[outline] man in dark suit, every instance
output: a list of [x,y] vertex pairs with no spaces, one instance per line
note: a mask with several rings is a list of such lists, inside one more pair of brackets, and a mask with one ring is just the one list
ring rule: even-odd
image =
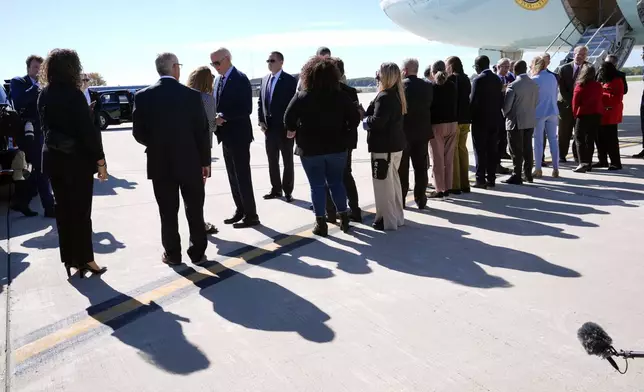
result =
[[38,81],[41,65],[44,61],[42,57],[32,55],[27,58],[26,62],[28,74],[23,77],[14,77],[10,83],[10,93],[14,108],[20,115],[24,125],[25,132],[18,140],[19,147],[26,154],[26,160],[32,164],[31,174],[27,180],[16,184],[15,197],[10,209],[20,212],[25,216],[32,217],[38,214],[28,207],[34,195],[39,194],[46,218],[55,218],[54,200],[48,176],[41,171],[41,155],[44,139],[40,124],[40,119],[37,107],[37,102],[40,91],[40,86]]
[[[626,74],[618,69],[617,72],[618,76],[622,79],[624,86],[624,95],[626,95],[628,91],[628,85],[627,81]],[[605,61],[608,62],[612,63],[617,69],[619,65],[619,61],[616,55],[611,54],[607,56],[606,55]]]
[[232,57],[229,51],[223,47],[210,54],[211,64],[219,75],[215,80],[216,118],[217,128],[215,132],[219,143],[223,143],[223,154],[232,194],[236,208],[234,215],[223,223],[232,225],[236,228],[242,228],[254,226],[260,224],[259,218],[257,214],[250,168],[250,145],[253,140],[253,132],[250,116],[252,112],[252,88],[247,76],[232,65]]
[[[559,121],[558,136],[559,152],[560,156],[559,161],[562,163],[566,162],[566,158],[570,147],[570,142],[572,138],[575,122],[572,111],[572,101],[575,84],[577,78],[580,73],[581,68],[586,61],[589,49],[585,46],[577,46],[574,50],[574,57],[573,61],[565,64],[557,69],[556,72],[559,76],[559,92],[558,103],[560,119]],[[572,150],[575,161],[578,162],[576,145],[573,140]]]
[[427,202],[426,190],[428,185],[429,156],[428,151],[429,140],[434,137],[431,125],[431,107],[433,96],[433,88],[432,84],[418,77],[419,64],[417,59],[406,59],[403,64],[402,70],[407,106],[407,112],[404,117],[404,130],[406,138],[406,147],[403,153],[399,169],[399,173],[402,191],[403,201],[405,200],[409,189],[409,162],[411,158],[415,179],[414,190],[414,199],[419,209],[425,209]]
[[472,89],[470,99],[470,109],[472,120],[472,138],[476,161],[476,182],[474,187],[484,189],[495,186],[497,162],[499,127],[501,123],[503,102],[502,81],[490,68],[490,61],[487,56],[483,55],[476,58],[475,63],[475,69],[478,74],[472,81]]
[[[296,92],[297,80],[289,74],[283,71],[284,56],[279,52],[272,52],[267,60],[266,59],[270,73],[262,79],[258,104],[258,114],[259,124],[266,137],[265,144],[269,167],[269,172],[272,188],[271,192],[264,196],[266,200],[281,197],[284,191],[286,201],[291,203],[294,184],[294,166],[293,159],[294,139],[286,138],[286,130],[284,126],[284,114],[288,105]],[[282,180],[280,179],[279,162],[280,151],[281,152],[284,168]]]
[[[507,152],[508,144],[508,138],[507,131],[505,128],[506,123],[504,118],[502,115],[499,127],[499,138],[497,158],[498,162],[496,170],[498,174],[510,174],[511,172],[509,169],[501,165],[502,159],[513,159]],[[510,72],[511,62],[509,58],[502,58],[497,63],[497,75],[501,80],[503,87],[503,91],[505,92],[509,84],[515,81],[515,76]]]
[[[359,197],[355,181],[352,174],[352,150],[357,149],[358,134],[357,127],[353,126],[349,126],[349,130],[347,162],[344,170],[343,181],[347,194],[348,204],[350,208],[350,219],[355,222],[362,223],[362,214],[359,205]],[[359,109],[363,118],[364,111],[359,104],[358,94],[356,89],[347,85],[345,76],[344,63],[341,59],[336,58],[336,65],[340,73],[342,82],[340,83],[340,87],[351,99]],[[337,219],[337,212],[329,188],[326,186],[326,204],[327,222],[336,223]]]
[[204,183],[210,175],[211,156],[209,126],[200,93],[179,83],[181,65],[173,53],[163,53],[156,58],[156,68],[161,78],[158,82],[138,92],[135,96],[135,103],[133,115],[133,137],[141,144],[146,146],[148,178],[152,180],[155,196],[159,207],[162,233],[162,243],[165,251],[162,257],[163,262],[170,265],[177,265],[181,263],[181,242],[178,230],[179,189],[183,198],[190,232],[190,247],[187,253],[194,264],[201,264],[206,260],[205,253],[207,242],[203,210],[205,196]]

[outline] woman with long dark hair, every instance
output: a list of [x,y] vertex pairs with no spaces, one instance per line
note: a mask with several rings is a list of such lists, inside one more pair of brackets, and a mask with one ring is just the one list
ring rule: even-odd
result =
[[340,73],[334,59],[315,56],[304,65],[300,77],[302,90],[293,97],[286,110],[284,120],[287,131],[287,137],[296,139],[302,164],[310,184],[312,200],[316,218],[316,223],[312,233],[322,236],[327,236],[328,230],[326,219],[326,185],[328,187],[335,205],[335,210],[340,214],[341,228],[346,233],[349,229],[349,218],[347,206],[347,196],[343,180],[350,140],[349,128],[356,128],[360,120],[359,108],[340,87]]
[[595,68],[591,65],[583,65],[576,83],[573,94],[572,109],[574,118],[576,119],[575,130],[575,140],[579,165],[574,171],[583,173],[591,170],[592,166],[592,159],[594,152],[594,144],[597,138],[604,110],[602,99],[602,87],[600,83],[596,81],[596,75]]
[[434,138],[430,140],[430,146],[433,163],[433,177],[435,190],[428,197],[441,200],[448,196],[453,184],[453,173],[454,153],[458,129],[458,94],[456,85],[448,77],[444,61],[437,61],[432,66],[433,83],[434,89],[431,110],[431,119]]
[[[618,170],[622,169],[618,136],[618,125],[622,122],[624,87],[623,81],[618,74],[617,69],[613,63],[609,62],[604,62],[601,66],[598,76],[598,81],[602,84],[603,94],[603,104],[605,109],[601,121],[601,127],[597,139],[598,157],[599,161],[594,167],[608,167],[608,170]],[[610,165],[607,161],[610,156]]]
[[470,104],[471,84],[470,80],[464,72],[463,65],[459,57],[452,56],[447,58],[446,63],[446,71],[449,76],[448,80],[455,84],[457,89],[457,120],[458,128],[456,136],[453,165],[453,182],[449,194],[470,193],[469,172],[469,155],[467,147],[467,140],[471,122],[470,112],[469,108]]
[[38,108],[45,140],[43,151],[43,168],[49,175],[55,199],[55,209],[61,259],[70,278],[72,268],[77,269],[82,279],[87,271],[99,275],[106,271],[105,267],[99,267],[94,260],[92,237],[91,211],[94,181],[93,177],[96,172],[100,180],[105,181],[108,177],[100,130],[94,126],[89,106],[81,88],[81,76],[82,68],[78,55],[74,50],[64,49],[54,49],[49,54],[44,64],[44,74],[47,84],[40,95],[38,102]]

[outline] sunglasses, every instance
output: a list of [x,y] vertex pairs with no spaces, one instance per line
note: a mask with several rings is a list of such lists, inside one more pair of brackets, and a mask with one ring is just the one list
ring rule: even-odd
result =
[[227,56],[226,56],[221,59],[217,61],[212,62],[211,65],[214,67],[219,67],[223,61]]
[[91,80],[89,79],[82,79],[83,82],[88,82]]
[[269,63],[274,63],[277,61],[274,59],[267,59],[266,62]]

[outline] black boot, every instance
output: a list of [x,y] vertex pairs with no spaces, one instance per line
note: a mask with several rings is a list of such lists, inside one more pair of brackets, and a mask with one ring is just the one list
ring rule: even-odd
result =
[[347,233],[349,230],[349,225],[350,219],[347,211],[340,213],[340,222],[341,220],[340,226],[341,230],[345,233]]
[[313,230],[313,234],[318,235],[322,237],[326,237],[328,234],[328,226],[325,217],[316,217],[316,222],[315,226]]
[[332,224],[336,224],[337,218],[337,214],[335,210],[331,210],[333,211],[327,211],[326,218],[326,222]]

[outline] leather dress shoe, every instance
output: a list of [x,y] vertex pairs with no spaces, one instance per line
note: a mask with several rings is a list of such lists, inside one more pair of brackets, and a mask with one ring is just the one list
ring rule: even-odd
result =
[[283,195],[282,194],[281,192],[272,192],[270,193],[265,195],[262,197],[266,200],[269,200],[279,198]]
[[225,220],[224,221],[225,224],[234,224],[241,221],[243,218],[244,220],[244,214],[237,212],[236,212],[233,217],[230,218]]
[[233,224],[233,228],[237,229],[253,227],[261,224],[261,223],[258,217],[251,219],[244,218],[241,222]]
[[287,203],[291,203],[293,200],[293,199],[292,195],[288,194],[285,196],[285,200]]
[[162,262],[168,265],[173,266],[177,266],[182,264],[181,260],[179,259],[172,258],[167,255],[168,254],[164,252],[162,256]]

